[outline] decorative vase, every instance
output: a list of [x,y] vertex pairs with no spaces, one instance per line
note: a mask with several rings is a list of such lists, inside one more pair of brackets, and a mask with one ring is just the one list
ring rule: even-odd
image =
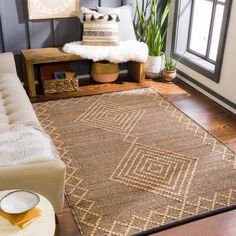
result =
[[167,82],[171,82],[175,80],[176,76],[176,70],[172,71],[167,71],[169,70],[164,69],[162,73],[162,76]]
[[99,83],[107,83],[114,82],[118,78],[120,70],[118,64],[111,63],[105,62],[96,62],[92,64],[91,75],[94,80]]
[[160,55],[162,56],[148,56],[148,58],[145,65],[145,73],[148,78],[155,79],[160,77],[161,73],[164,68],[165,62],[164,54]]

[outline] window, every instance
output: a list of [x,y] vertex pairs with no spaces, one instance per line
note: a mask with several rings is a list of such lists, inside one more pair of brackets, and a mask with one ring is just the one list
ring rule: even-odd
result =
[[177,58],[186,51],[182,63],[197,71],[207,77],[217,82],[219,82],[222,61],[225,41],[231,5],[231,0],[176,0],[176,7],[174,27],[174,33],[172,47],[174,57]]
[[188,42],[188,46],[187,51],[188,51],[201,57],[214,64],[216,60],[220,36],[222,25],[224,9],[225,5],[225,1],[203,0],[193,0],[191,12],[190,27]]

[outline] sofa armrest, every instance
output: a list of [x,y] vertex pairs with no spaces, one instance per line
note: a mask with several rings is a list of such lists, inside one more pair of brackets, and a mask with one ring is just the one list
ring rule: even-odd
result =
[[0,53],[0,74],[5,73],[12,73],[17,74],[15,63],[14,57],[13,53],[9,52],[7,53]]
[[23,189],[33,191],[43,195],[50,201],[53,206],[56,214],[63,211],[64,198],[65,178],[65,164],[60,160],[54,160],[52,161],[45,162],[20,165],[15,165],[3,167],[0,168],[0,191],[4,190],[19,189]]

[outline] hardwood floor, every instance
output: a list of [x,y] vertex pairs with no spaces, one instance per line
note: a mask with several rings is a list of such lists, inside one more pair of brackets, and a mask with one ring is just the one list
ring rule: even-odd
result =
[[235,224],[236,216],[236,210],[235,210],[228,212],[204,219],[187,224],[154,234],[151,236],[235,236],[236,234],[236,228]]
[[[216,137],[227,145],[236,152],[236,116],[207,97],[186,84],[180,81],[176,84],[169,84],[147,80],[144,85],[156,87],[159,92],[181,110]],[[174,228],[155,234],[155,236],[210,236],[236,236],[236,210],[211,217],[198,221]],[[80,235],[69,208],[67,204],[65,204],[65,209],[63,213],[58,215],[58,236],[78,236]]]

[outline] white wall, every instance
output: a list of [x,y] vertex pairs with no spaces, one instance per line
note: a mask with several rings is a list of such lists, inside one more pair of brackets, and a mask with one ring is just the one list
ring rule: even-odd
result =
[[[230,18],[226,42],[224,54],[221,74],[220,78],[220,82],[218,84],[180,63],[178,64],[178,68],[186,74],[193,78],[205,86],[209,88],[230,101],[236,104],[236,29],[235,25],[236,19],[236,1],[232,0],[232,5]],[[172,8],[169,20],[170,22],[167,45],[171,48],[171,41],[173,25],[174,11],[174,6],[175,0],[173,0]],[[217,102],[224,106],[228,109],[235,113],[236,113],[236,110],[229,107],[205,92],[203,90],[199,89],[202,92],[208,95]],[[198,87],[185,80],[186,82],[191,84],[193,87],[198,88]]]

